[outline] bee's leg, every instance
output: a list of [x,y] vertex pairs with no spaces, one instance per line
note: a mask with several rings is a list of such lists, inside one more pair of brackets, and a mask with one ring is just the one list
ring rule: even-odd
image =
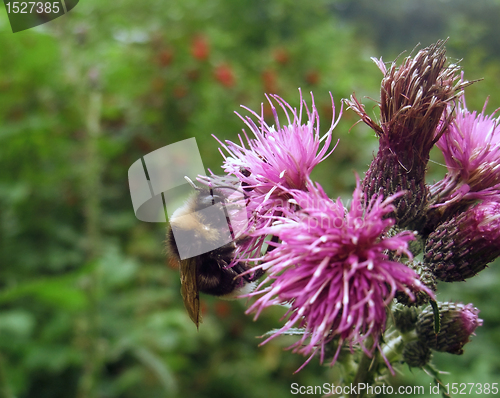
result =
[[[258,279],[266,272],[261,269],[259,269],[255,271],[254,270],[253,274],[246,274],[241,276],[246,282],[250,282],[254,281]],[[233,270],[239,275],[248,270],[248,266],[247,268],[243,263],[239,262],[232,267]]]
[[[231,267],[231,268],[235,273],[239,275],[241,274],[247,270],[244,265],[240,262],[237,263],[233,265],[235,266]],[[242,276],[245,280],[249,281],[250,275],[248,274]]]
[[[279,238],[277,236],[273,235],[270,241],[270,242],[274,243],[278,243],[279,242]],[[270,252],[276,248],[276,247],[272,245],[268,245],[266,252],[266,254],[270,253]]]
[[250,277],[249,282],[255,281],[261,278],[265,273],[266,272],[262,269],[259,269],[254,271],[253,275],[249,275]]

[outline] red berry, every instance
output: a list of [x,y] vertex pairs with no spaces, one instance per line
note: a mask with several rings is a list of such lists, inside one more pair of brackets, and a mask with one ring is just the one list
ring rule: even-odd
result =
[[169,49],[165,49],[161,51],[160,51],[157,57],[157,61],[158,63],[161,67],[165,67],[171,64],[173,57],[173,52]]
[[263,83],[264,91],[264,92],[269,93],[276,93],[277,91],[277,87],[276,83],[277,81],[276,72],[273,70],[266,70],[262,72],[261,77]]
[[219,83],[228,88],[234,86],[235,82],[235,77],[232,69],[230,65],[224,63],[216,67],[214,73],[216,79]]
[[273,51],[273,58],[279,63],[283,65],[287,64],[290,58],[288,53],[287,50],[281,47],[277,48]]
[[223,318],[227,317],[230,314],[231,310],[230,306],[227,302],[221,301],[217,301],[215,305],[215,311],[218,317]]
[[201,61],[207,59],[209,55],[210,51],[209,44],[207,39],[206,36],[202,35],[198,35],[193,38],[193,39],[191,43],[191,53],[194,58]]
[[318,71],[314,70],[309,70],[311,71],[308,71],[305,77],[306,82],[312,85],[314,85],[318,84],[320,77],[320,75]]
[[174,97],[178,99],[185,97],[187,95],[188,91],[187,87],[184,85],[178,85],[174,87],[173,92]]

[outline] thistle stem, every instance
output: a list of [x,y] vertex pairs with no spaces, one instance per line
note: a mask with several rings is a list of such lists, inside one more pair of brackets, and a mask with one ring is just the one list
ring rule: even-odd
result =
[[[372,385],[374,381],[377,365],[379,358],[378,352],[374,353],[373,357],[369,357],[365,352],[361,352],[361,359],[359,364],[358,369],[353,381],[353,386],[358,386],[362,384]],[[366,395],[366,389],[362,391],[356,390],[359,393],[351,393],[349,398],[364,398]],[[373,340],[370,336],[367,340],[365,347],[371,347],[373,344]]]
[[8,383],[7,376],[5,370],[3,358],[1,354],[0,355],[0,398],[14,398],[14,396],[12,393]]

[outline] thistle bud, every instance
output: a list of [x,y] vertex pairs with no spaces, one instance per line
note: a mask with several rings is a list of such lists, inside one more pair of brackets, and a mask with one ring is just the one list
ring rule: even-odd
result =
[[438,303],[440,325],[438,333],[435,332],[435,317],[432,307],[427,307],[419,316],[416,326],[416,331],[420,342],[435,350],[460,355],[463,353],[463,346],[469,341],[469,337],[474,334],[475,329],[483,323],[482,319],[478,318],[479,310],[471,304],[464,305],[459,303],[446,302],[444,303]]
[[[406,264],[411,269],[416,272],[419,277],[422,284],[434,292],[436,291],[436,279],[435,277],[427,265],[421,262],[417,261],[413,261]],[[430,296],[425,292],[421,290],[415,292],[415,296],[413,300],[405,293],[402,291],[398,291],[396,295],[397,301],[402,304],[409,307],[413,306],[417,307],[422,305],[428,303]]]
[[415,329],[416,323],[418,319],[418,314],[415,308],[410,308],[406,306],[397,303],[393,313],[395,326],[400,332],[405,333]]
[[424,178],[431,148],[445,130],[441,128],[437,131],[441,118],[447,107],[448,102],[452,100],[468,82],[458,81],[458,65],[446,65],[444,42],[440,41],[435,44],[421,50],[413,57],[407,57],[399,68],[394,61],[388,69],[381,60],[374,60],[384,75],[381,86],[380,112],[380,126],[368,116],[362,104],[353,95],[347,103],[376,133],[379,138],[379,150],[368,171],[363,182],[364,197],[369,201],[372,196],[380,193],[387,197],[401,191],[407,191],[392,204],[396,207],[394,216],[397,226],[419,230],[425,219],[428,191]]
[[462,281],[475,275],[486,267],[488,263],[500,255],[500,203],[490,202],[484,202],[463,212],[456,217],[441,224],[427,238],[424,254],[424,261],[438,280],[449,282]]
[[422,367],[429,363],[432,357],[432,353],[427,345],[423,344],[419,341],[412,341],[405,345],[403,352],[403,361],[411,367]]

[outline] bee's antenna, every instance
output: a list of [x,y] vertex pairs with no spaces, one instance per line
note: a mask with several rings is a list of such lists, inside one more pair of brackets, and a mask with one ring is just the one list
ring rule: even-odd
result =
[[196,190],[200,190],[201,189],[197,186],[195,184],[188,176],[184,176],[184,177],[191,186]]
[[216,181],[210,177],[206,176],[199,176],[200,180],[199,181],[204,184],[209,186],[211,190],[214,189],[228,189],[236,191],[240,193],[246,198],[248,198],[248,195],[242,190],[237,187],[230,185],[218,185]]

